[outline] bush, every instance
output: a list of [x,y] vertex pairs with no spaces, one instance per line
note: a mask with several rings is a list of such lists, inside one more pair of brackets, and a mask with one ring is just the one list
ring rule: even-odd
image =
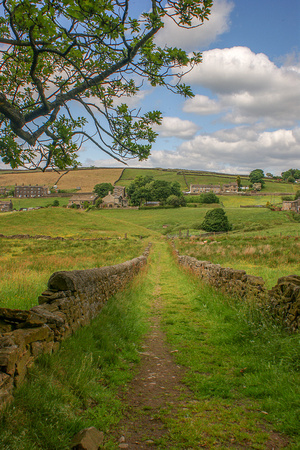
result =
[[58,207],[59,205],[59,200],[55,199],[52,204],[53,207]]
[[211,192],[207,193],[203,193],[201,196],[201,203],[209,204],[214,203],[219,203],[219,199],[216,195],[215,193]]
[[201,226],[203,230],[210,232],[230,231],[232,229],[232,225],[229,222],[225,212],[222,208],[216,208],[212,210],[207,212],[203,222]]
[[183,197],[179,197],[175,195],[170,195],[166,200],[166,205],[169,205],[175,207],[185,206],[186,203],[184,198]]

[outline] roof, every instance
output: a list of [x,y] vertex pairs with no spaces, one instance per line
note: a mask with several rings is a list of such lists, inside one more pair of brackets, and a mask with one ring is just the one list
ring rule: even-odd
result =
[[97,197],[97,195],[93,193],[81,193],[79,194],[74,194],[70,199],[70,201],[88,201],[95,200]]

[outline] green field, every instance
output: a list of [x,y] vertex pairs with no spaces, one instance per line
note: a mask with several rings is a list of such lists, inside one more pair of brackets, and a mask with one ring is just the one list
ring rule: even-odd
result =
[[[218,245],[202,247],[195,243],[194,239],[199,239],[203,233],[199,228],[209,207],[146,210],[126,209],[83,211],[58,207],[29,211],[0,214],[0,232],[4,235],[44,235],[54,237],[65,237],[67,241],[58,241],[38,239],[0,239],[1,248],[0,261],[2,270],[0,280],[0,297],[4,306],[28,308],[36,304],[37,298],[45,288],[48,279],[53,271],[90,268],[118,263],[140,255],[149,241],[160,240],[163,236],[176,237],[181,236],[179,250],[183,253],[191,254],[200,259],[208,259],[215,263],[246,270],[249,274],[262,275],[270,287],[275,284],[278,277],[292,273],[300,274],[299,259],[294,254],[299,244],[285,238],[289,236],[298,239],[300,228],[299,223],[294,222],[289,213],[278,211],[272,211],[267,208],[241,208],[234,205],[241,200],[232,196],[224,197],[225,209],[233,229],[225,238],[216,238]],[[254,242],[259,243],[262,236],[262,248],[254,247]],[[82,241],[82,239],[101,239],[97,241]]]
[[[170,169],[134,169],[128,168],[123,171],[123,173],[117,184],[118,185],[128,186],[137,176],[152,176],[156,179],[173,182],[174,181],[178,181],[183,191],[189,190],[191,184],[224,184],[236,181],[237,175],[230,175],[196,171],[189,171],[177,169],[172,170]],[[265,179],[265,186],[262,191],[264,193],[295,193],[299,187],[298,185],[284,182],[279,182],[272,180]],[[242,186],[249,186],[250,182],[248,176],[242,176],[241,177]]]

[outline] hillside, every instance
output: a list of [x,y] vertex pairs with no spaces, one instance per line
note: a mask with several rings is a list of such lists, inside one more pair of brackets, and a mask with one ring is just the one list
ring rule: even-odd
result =
[[[62,177],[57,184],[58,188],[64,190],[76,189],[77,187],[81,187],[81,192],[91,192],[96,184],[105,182],[114,184],[120,177],[124,169],[120,168],[96,168],[94,169],[82,169],[70,171],[64,175]],[[60,174],[54,171],[39,172],[27,171],[6,172],[0,172],[0,186],[13,186],[17,184],[20,185],[24,184],[27,185],[44,185],[51,187],[56,183],[60,175]]]
[[[71,171],[62,176],[58,182],[59,174],[53,171],[48,171],[44,173],[32,171],[0,171],[0,186],[10,186],[26,184],[41,185],[45,185],[51,187],[55,184],[62,190],[71,190],[80,187],[82,192],[91,192],[96,184],[106,182],[119,185],[128,186],[138,176],[152,176],[156,179],[172,182],[178,181],[183,191],[189,190],[190,184],[222,184],[236,181],[237,175],[220,174],[212,172],[196,171],[176,169],[165,169],[157,168],[153,169],[131,168],[93,168],[84,169],[80,169]],[[287,183],[266,179],[263,193],[294,193],[299,189],[299,185]],[[242,186],[248,186],[250,182],[247,176],[241,175]]]

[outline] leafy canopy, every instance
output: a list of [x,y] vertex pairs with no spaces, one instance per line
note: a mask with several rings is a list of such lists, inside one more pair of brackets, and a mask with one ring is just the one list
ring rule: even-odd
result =
[[105,197],[109,192],[113,192],[113,185],[110,183],[101,183],[95,185],[93,191],[101,198]]
[[170,182],[163,180],[154,180],[152,176],[138,176],[129,186],[127,190],[128,196],[129,194],[131,204],[135,206],[139,206],[143,202],[148,201],[152,201],[165,202],[171,196],[176,196],[180,198],[183,195],[181,191],[180,184],[177,182]]
[[264,178],[264,171],[261,169],[255,169],[250,173],[249,178],[252,184],[255,183],[261,183],[262,188],[263,187],[265,183]]
[[200,26],[209,17],[212,0],[166,0],[149,0],[142,14],[136,14],[133,7],[134,0],[39,0],[0,0],[0,158],[12,167],[57,168],[76,167],[78,150],[89,142],[119,161],[124,162],[129,158],[147,159],[156,136],[151,126],[161,123],[161,112],[153,111],[140,115],[138,111],[132,110],[120,100],[138,93],[144,80],[152,86],[165,86],[172,91],[188,97],[193,95],[190,88],[181,82],[182,73],[201,61],[201,53],[188,54],[181,49],[168,47],[161,48],[155,44],[154,37],[164,25],[164,18],[169,17],[181,27],[195,27],[195,19]]
[[225,212],[222,208],[216,208],[206,213],[204,220],[201,225],[201,228],[206,231],[210,232],[214,232],[229,231],[232,229],[232,225],[229,222]]

